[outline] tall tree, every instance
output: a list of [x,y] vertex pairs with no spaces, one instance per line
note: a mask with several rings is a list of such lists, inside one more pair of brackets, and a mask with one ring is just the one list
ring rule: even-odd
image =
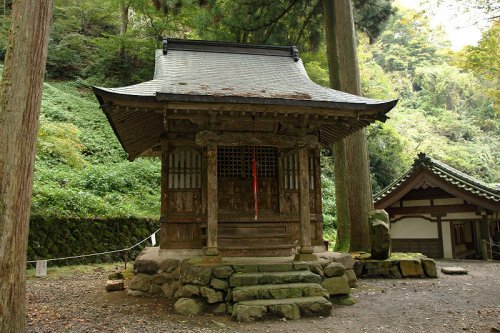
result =
[[28,231],[28,222],[31,199],[36,136],[38,128],[41,103],[41,94],[45,69],[50,20],[53,0],[18,0],[13,2],[12,22],[2,80],[0,84],[0,255],[0,331],[8,333],[24,332],[26,319],[25,280]]
[[[345,250],[346,243],[350,242],[350,251],[369,250],[369,232],[368,219],[369,213],[373,208],[373,202],[370,177],[366,134],[364,130],[360,130],[345,139],[334,147],[334,152],[338,154],[335,158],[335,173],[336,185],[341,187],[336,193],[337,201],[337,226],[347,226],[350,222],[350,236],[345,232],[338,231],[339,244],[343,244],[337,250]],[[359,69],[357,55],[352,4],[350,0],[337,0],[333,1],[323,0],[327,46],[329,62],[330,83],[332,88],[357,95],[361,95]],[[346,165],[341,165],[343,160]],[[347,207],[343,206],[347,203]]]

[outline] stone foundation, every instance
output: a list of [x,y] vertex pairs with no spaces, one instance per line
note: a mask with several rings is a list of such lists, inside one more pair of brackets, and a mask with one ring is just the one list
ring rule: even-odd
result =
[[134,264],[134,274],[127,293],[134,296],[173,298],[177,300],[173,308],[176,313],[189,315],[205,313],[222,314],[226,313],[232,315],[235,320],[252,320],[270,316],[278,316],[293,319],[303,316],[325,316],[331,312],[331,300],[335,300],[337,304],[352,304],[354,300],[349,296],[351,287],[356,286],[356,276],[353,270],[354,262],[350,254],[344,254],[327,252],[315,254],[318,260],[308,262],[295,261],[291,258],[225,258],[218,264],[206,264],[201,256],[191,257],[187,255],[173,258],[171,253],[166,254],[156,248],[146,248],[137,258]]
[[436,264],[434,260],[421,255],[420,257],[408,259],[391,259],[391,258],[384,260],[360,259],[356,260],[353,267],[356,275],[361,278],[430,278],[437,278]]

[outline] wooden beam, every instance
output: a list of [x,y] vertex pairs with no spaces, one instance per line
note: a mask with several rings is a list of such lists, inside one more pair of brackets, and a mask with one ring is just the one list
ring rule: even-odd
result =
[[282,135],[278,135],[268,132],[226,132],[220,133],[213,131],[201,131],[196,136],[195,140],[198,145],[203,146],[211,145],[232,146],[250,145],[253,146],[272,146],[284,148],[294,148],[300,145],[310,148],[315,148],[319,147],[319,142],[317,136],[309,135],[302,137]]
[[427,206],[401,207],[390,207],[386,208],[387,212],[392,216],[396,215],[419,214],[441,214],[452,213],[469,212],[473,212],[477,211],[478,207],[474,205],[470,204],[465,204],[461,205],[449,205]]
[[300,231],[300,247],[299,252],[302,254],[312,254],[313,250],[311,243],[310,224],[311,226],[310,215],[310,203],[309,180],[309,158],[308,149],[304,147],[300,147],[298,151],[299,167],[299,207],[300,225],[299,223]]
[[218,213],[217,178],[217,149],[216,145],[208,145],[207,148],[207,245],[206,256],[216,256],[219,254],[217,244],[218,234]]

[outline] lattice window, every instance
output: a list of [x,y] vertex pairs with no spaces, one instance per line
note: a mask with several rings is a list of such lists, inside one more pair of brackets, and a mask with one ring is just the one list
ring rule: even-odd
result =
[[[283,164],[285,184],[285,190],[298,190],[299,186],[299,175],[298,156],[298,152],[292,152],[284,156],[283,160]],[[310,155],[308,160],[309,176],[309,184],[310,190],[314,190],[315,181],[314,180],[314,170],[315,162],[314,155]]]
[[174,151],[169,153],[169,189],[196,189],[201,188],[201,171],[202,167],[201,156],[197,150],[191,149],[177,149]]
[[[254,147],[250,146],[221,146],[217,148],[217,165],[218,177],[231,178],[253,178],[253,151]],[[255,151],[257,163],[257,170],[258,178],[277,178],[277,149],[273,147],[266,147],[260,146],[255,148]]]

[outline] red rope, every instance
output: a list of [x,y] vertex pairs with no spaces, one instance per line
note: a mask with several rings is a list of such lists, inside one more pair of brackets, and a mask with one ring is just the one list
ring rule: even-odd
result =
[[255,220],[257,220],[258,216],[258,189],[257,170],[256,151],[255,147],[253,147],[253,184],[254,200],[255,216]]

